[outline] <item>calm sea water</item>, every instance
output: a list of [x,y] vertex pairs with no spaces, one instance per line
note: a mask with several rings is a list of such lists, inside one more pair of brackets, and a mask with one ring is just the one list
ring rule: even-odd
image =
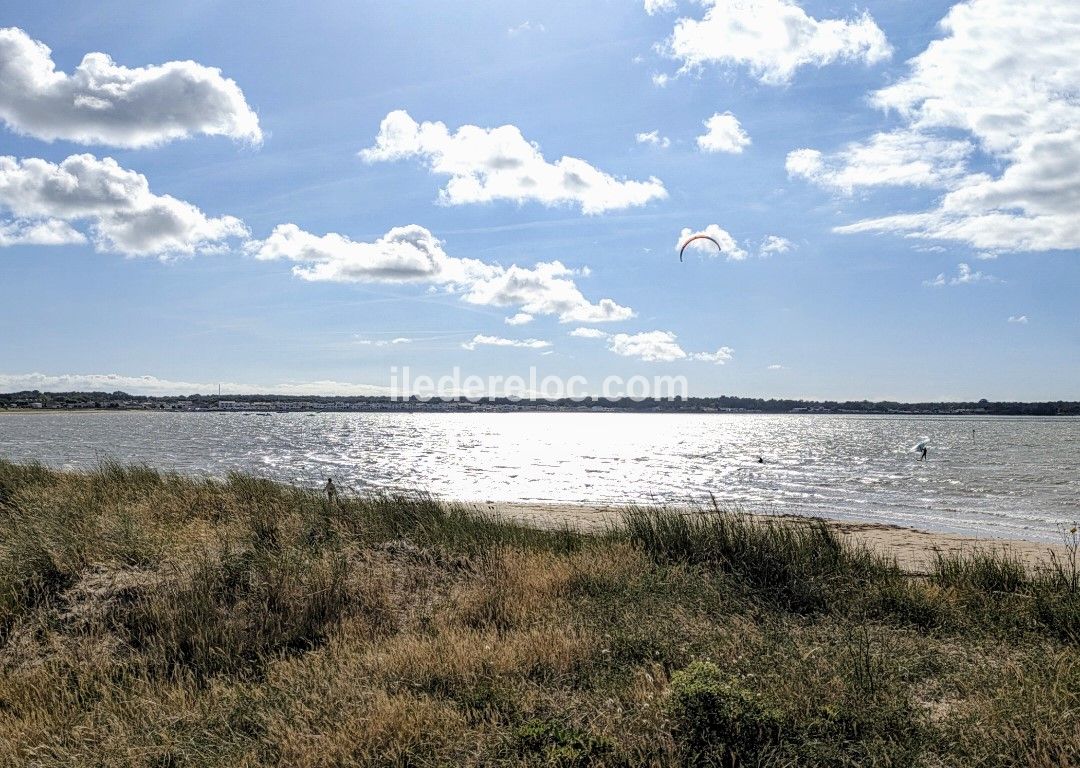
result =
[[[872,417],[797,415],[703,415],[531,413],[244,414],[118,413],[0,414],[0,457],[17,460],[37,459],[59,467],[89,467],[105,457],[193,474],[219,476],[236,469],[318,487],[331,475],[340,486],[355,489],[422,489],[448,499],[513,501],[693,503],[714,494],[720,502],[753,511],[792,512],[1002,537],[1056,540],[1060,525],[1080,518],[1080,419],[1028,418]],[[929,460],[918,463],[910,447],[924,438],[930,438]]]

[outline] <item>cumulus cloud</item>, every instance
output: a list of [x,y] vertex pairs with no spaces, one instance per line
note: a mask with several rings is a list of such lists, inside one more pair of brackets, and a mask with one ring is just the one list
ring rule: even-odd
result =
[[765,84],[778,85],[789,82],[798,68],[809,65],[819,67],[838,61],[863,61],[869,65],[889,58],[892,50],[884,34],[868,13],[849,19],[815,19],[790,0],[701,0],[706,12],[701,19],[683,18],[678,20],[666,44],[668,53],[681,61],[683,72],[710,64],[746,66],[755,77]]
[[940,139],[904,130],[877,133],[865,142],[852,143],[837,153],[827,156],[816,150],[803,148],[789,152],[786,161],[786,169],[790,177],[803,179],[848,195],[858,187],[893,186],[935,187],[954,182],[966,175],[965,162],[975,147],[966,140]]
[[651,81],[654,86],[661,88],[666,87],[670,79],[668,75],[664,73],[654,73],[651,77]]
[[653,145],[662,148],[668,148],[671,143],[669,138],[661,136],[658,130],[654,130],[647,132],[642,132],[635,134],[636,143]]
[[572,278],[574,272],[557,261],[539,263],[532,268],[514,266],[500,270],[494,276],[474,281],[464,295],[464,300],[470,303],[494,306],[518,306],[525,312],[536,315],[556,315],[561,322],[608,322],[628,319],[634,315],[632,310],[606,298],[594,303],[588,302]]
[[462,343],[462,348],[470,351],[474,350],[479,346],[487,346],[508,347],[532,349],[543,349],[551,346],[550,342],[531,338],[520,340],[477,334],[471,341]]
[[296,263],[292,271],[298,277],[307,281],[367,283],[372,282],[415,283],[444,288],[471,304],[502,307],[517,306],[521,315],[556,315],[561,322],[598,322],[623,320],[634,316],[632,310],[606,298],[594,303],[585,298],[573,279],[586,271],[576,273],[559,262],[541,262],[530,268],[513,265],[508,268],[476,260],[449,256],[438,239],[426,228],[416,225],[395,228],[373,242],[358,242],[339,234],[313,235],[292,224],[278,225],[266,240],[248,242],[244,248],[258,260],[285,259]]
[[677,8],[676,0],[644,0],[644,8],[647,14],[652,15],[662,12],[672,12]]
[[0,208],[14,216],[16,221],[0,222],[0,227],[19,232],[39,243],[78,242],[81,235],[69,225],[85,221],[96,249],[132,256],[152,255],[162,257],[192,254],[218,248],[229,238],[245,237],[248,233],[242,222],[230,215],[212,219],[191,204],[170,196],[151,193],[147,179],[139,173],[122,168],[114,159],[82,154],[70,156],[58,164],[35,158],[20,159],[0,155]]
[[741,126],[739,120],[730,112],[714,114],[703,122],[707,132],[696,139],[698,147],[704,152],[713,153],[720,152],[738,154],[751,144],[751,138]]
[[734,351],[731,347],[724,346],[713,352],[707,352],[693,353],[690,357],[695,360],[710,362],[714,363],[718,365],[723,365],[732,359]]
[[449,181],[439,193],[440,203],[452,205],[508,200],[520,203],[534,201],[550,206],[569,204],[579,205],[583,213],[592,214],[644,205],[650,201],[668,197],[663,183],[654,177],[644,181],[619,179],[601,171],[579,158],[565,156],[554,162],[547,161],[536,144],[525,139],[517,127],[508,124],[491,130],[467,124],[452,132],[441,122],[417,123],[405,110],[390,112],[381,123],[375,145],[360,152],[361,159],[370,163],[417,158],[425,162],[432,173],[449,176]]
[[144,147],[198,134],[221,135],[258,144],[263,139],[258,120],[235,81],[222,76],[220,70],[189,61],[174,61],[159,65],[131,68],[116,64],[104,53],[87,53],[71,75],[57,70],[49,48],[17,28],[0,29],[0,120],[16,132],[48,141],[58,140],[123,147]]
[[761,256],[778,255],[786,253],[795,248],[794,243],[783,237],[772,235],[768,235],[764,239],[758,249]]
[[35,220],[0,221],[0,247],[20,245],[57,245],[80,244],[87,242],[85,236],[63,221],[55,219]]
[[695,231],[689,228],[683,228],[676,243],[676,250],[680,249],[691,238],[703,235],[712,238],[714,242],[702,239],[695,240],[687,245],[688,249],[700,251],[708,255],[715,256],[719,253],[732,261],[745,260],[748,256],[747,251],[740,247],[730,234],[716,224],[711,224],[702,230]]
[[580,338],[600,339],[607,338],[609,334],[606,332],[599,329],[584,327],[578,327],[569,332],[569,336]]
[[1075,84],[1080,81],[1080,5],[1070,0],[1049,0],[1031,5],[1017,0],[970,0],[954,5],[940,24],[945,35],[909,62],[909,74],[871,96],[872,103],[899,116],[903,126],[827,156],[804,149],[789,158],[789,172],[840,190],[886,183],[937,188],[944,193],[929,210],[898,213],[836,228],[841,232],[895,232],[912,237],[956,241],[984,251],[1038,251],[1080,248],[1080,218],[1075,214],[1080,200],[1080,107]]
[[384,395],[390,394],[388,387],[326,380],[264,384],[228,382],[199,383],[164,379],[152,376],[132,376],[120,374],[44,374],[35,372],[19,374],[0,374],[0,392],[34,391],[53,392],[79,391],[86,392],[110,392],[120,391],[135,395],[183,395],[216,393],[220,385],[223,392],[230,394],[329,395],[347,396]]
[[668,362],[687,358],[687,353],[678,345],[676,334],[666,331],[653,331],[634,334],[612,334],[608,340],[608,349],[614,353],[622,356],[631,357],[648,362]]
[[939,273],[935,278],[924,281],[924,285],[931,287],[938,287],[964,285],[985,282],[995,283],[1002,282],[999,278],[974,270],[966,263],[959,263],[956,275],[947,279],[945,273]]
[[504,322],[509,325],[514,326],[527,324],[533,321],[534,316],[525,312],[520,312],[504,318]]
[[1030,321],[1026,315],[1014,315],[1009,317],[1007,321],[1014,324],[1026,324]]
[[443,249],[442,244],[430,231],[418,225],[395,227],[374,242],[358,242],[339,234],[314,235],[291,223],[276,226],[267,239],[248,243],[245,248],[259,260],[285,259],[296,262],[293,273],[304,280],[330,282],[383,282],[396,283],[465,284],[496,275],[499,268],[474,259],[461,259],[448,256]]
[[709,362],[722,365],[731,359],[734,352],[732,348],[724,346],[713,352],[687,353],[680,345],[675,334],[669,331],[658,330],[631,334],[622,333],[606,335],[609,350],[618,355],[635,358],[647,362],[669,362],[686,359]]

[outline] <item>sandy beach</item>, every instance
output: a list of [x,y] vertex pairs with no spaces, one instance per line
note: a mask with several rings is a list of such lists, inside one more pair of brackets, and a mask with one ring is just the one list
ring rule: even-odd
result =
[[[1066,549],[1061,545],[1012,539],[986,538],[960,534],[925,531],[902,526],[878,523],[826,520],[827,524],[847,539],[866,545],[876,552],[895,557],[901,567],[912,573],[927,573],[936,553],[969,552],[976,550],[1006,550],[1032,567],[1048,564],[1052,553],[1063,556]],[[473,508],[506,519],[546,528],[569,527],[586,532],[600,530],[618,521],[621,506],[554,503],[487,502],[468,504]],[[779,516],[786,520],[807,521],[817,518],[790,516]]]

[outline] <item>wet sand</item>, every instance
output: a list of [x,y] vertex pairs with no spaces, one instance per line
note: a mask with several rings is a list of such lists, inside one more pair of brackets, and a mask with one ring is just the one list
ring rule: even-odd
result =
[[[1049,564],[1052,551],[1062,557],[1066,551],[1063,546],[1046,543],[924,531],[906,527],[878,523],[825,520],[827,524],[845,538],[867,546],[876,552],[895,558],[902,568],[913,573],[923,573],[928,571],[936,553],[969,552],[976,550],[1006,551],[1033,567]],[[618,522],[622,506],[550,503],[485,502],[468,504],[473,508],[499,517],[545,528],[568,527],[586,532],[601,530]],[[799,522],[805,522],[816,518],[787,515],[772,517]],[[770,519],[768,515],[760,515],[760,519]]]

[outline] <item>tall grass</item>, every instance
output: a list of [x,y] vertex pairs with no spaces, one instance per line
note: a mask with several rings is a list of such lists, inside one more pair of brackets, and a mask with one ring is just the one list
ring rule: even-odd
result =
[[843,542],[823,520],[809,520],[804,523],[775,520],[756,520],[747,515],[720,509],[715,504],[711,510],[683,515],[666,509],[630,507],[623,514],[623,526],[631,541],[659,562],[677,562],[714,565],[734,575],[791,610],[806,611],[825,609],[840,590],[858,581],[895,575],[896,566],[863,548]]
[[338,498],[239,474],[211,482],[106,462],[93,472],[70,473],[0,461],[0,765],[66,766],[789,765],[1064,765],[1080,763],[1080,662],[1076,584],[1066,558],[1034,571],[1002,552],[942,556],[930,577],[908,576],[892,562],[848,543],[821,521],[765,520],[713,508],[694,514],[647,508],[629,508],[623,524],[601,536],[530,528],[414,493]]

